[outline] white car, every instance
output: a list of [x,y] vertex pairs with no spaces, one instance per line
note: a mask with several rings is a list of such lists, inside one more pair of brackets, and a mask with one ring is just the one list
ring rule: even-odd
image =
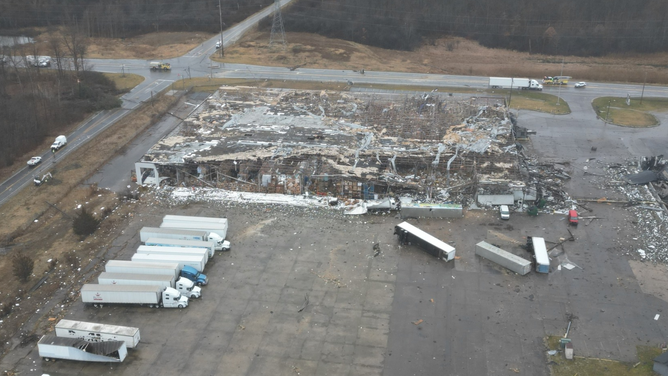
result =
[[217,49],[221,48],[222,44],[221,41],[217,41],[215,47]]
[[27,163],[29,167],[33,167],[41,163],[42,158],[37,156],[33,157],[27,162]]
[[509,207],[506,205],[500,205],[499,211],[500,213],[500,218],[503,220],[507,220],[510,218],[510,214]]
[[578,82],[573,86],[576,88],[585,88],[587,84],[585,83],[587,82]]

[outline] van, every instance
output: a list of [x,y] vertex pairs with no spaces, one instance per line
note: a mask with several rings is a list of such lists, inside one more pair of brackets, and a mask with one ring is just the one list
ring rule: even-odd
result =
[[570,209],[568,215],[568,219],[569,225],[576,226],[578,225],[578,215],[576,210],[574,210]]
[[51,146],[51,150],[55,152],[56,151],[63,147],[67,144],[67,141],[66,136],[62,135],[61,135],[57,137],[56,138],[54,142]]
[[500,205],[500,209],[499,210],[500,214],[500,218],[503,220],[507,220],[510,218],[510,214],[509,207],[506,205]]

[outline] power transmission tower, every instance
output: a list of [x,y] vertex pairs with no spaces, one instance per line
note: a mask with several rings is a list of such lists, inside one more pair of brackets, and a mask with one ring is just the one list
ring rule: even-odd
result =
[[274,45],[274,43],[281,43],[284,49],[285,49],[287,45],[285,35],[284,27],[281,12],[280,4],[280,0],[274,0],[274,7],[273,20],[271,32],[269,45],[270,47]]

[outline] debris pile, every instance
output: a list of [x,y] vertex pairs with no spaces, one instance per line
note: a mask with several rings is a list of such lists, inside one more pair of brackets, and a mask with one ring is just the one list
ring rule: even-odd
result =
[[513,138],[512,123],[505,108],[498,105],[482,105],[474,98],[463,100],[436,93],[405,97],[398,101],[390,97],[361,94],[357,97],[336,92],[286,90],[261,90],[250,88],[225,88],[210,98],[207,105],[186,120],[181,130],[163,139],[144,156],[142,163],[153,163],[161,177],[167,177],[166,183],[179,186],[205,186],[245,192],[324,196],[368,200],[407,194],[418,196],[424,201],[467,200],[462,194],[475,192],[474,183],[479,180],[498,179],[517,181],[521,178],[517,164],[518,149]]

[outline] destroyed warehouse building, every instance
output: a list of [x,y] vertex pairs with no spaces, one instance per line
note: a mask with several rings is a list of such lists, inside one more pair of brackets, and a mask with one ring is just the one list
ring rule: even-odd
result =
[[475,193],[508,194],[526,189],[520,173],[516,144],[512,132],[512,124],[502,98],[460,98],[434,93],[403,97],[300,90],[262,90],[254,88],[224,87],[209,98],[201,110],[187,118],[180,127],[151,148],[135,166],[139,184],[211,187],[250,192],[326,195],[350,199],[368,199],[409,194],[427,201],[459,202]]

